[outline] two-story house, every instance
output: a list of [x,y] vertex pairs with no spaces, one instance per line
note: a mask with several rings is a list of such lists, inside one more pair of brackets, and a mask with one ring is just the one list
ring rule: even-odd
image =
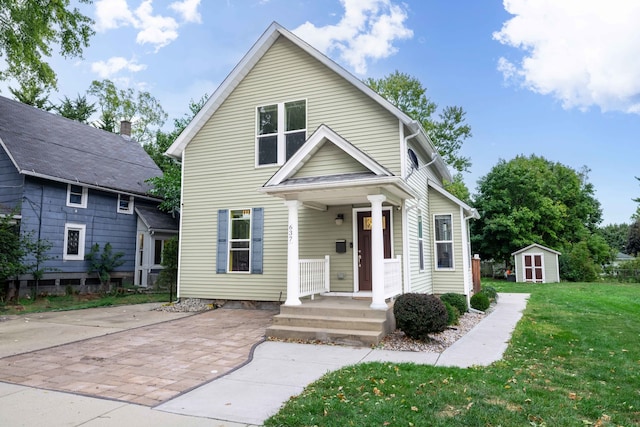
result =
[[[88,264],[84,257],[97,242],[102,250],[107,242],[111,244],[114,252],[124,252],[124,264],[116,269],[112,277],[115,282],[126,282],[140,286],[149,286],[159,269],[163,242],[177,234],[177,221],[157,210],[160,200],[147,194],[150,187],[146,180],[163,174],[138,142],[130,137],[130,124],[125,122],[121,135],[108,132],[0,96],[0,204],[3,215],[13,214],[20,225],[20,232],[53,245],[46,254],[47,260],[39,268],[45,270],[45,275],[39,284],[39,292],[64,293],[68,284],[73,290],[88,291],[96,289],[99,282],[95,274],[88,274]],[[19,277],[20,293],[26,293],[33,277],[27,274]]]
[[[282,310],[311,303],[309,296],[340,297],[353,301],[366,300],[365,310],[387,312],[391,298],[406,292],[471,294],[471,260],[468,222],[478,213],[443,188],[443,180],[451,180],[450,172],[421,126],[340,66],[275,22],[271,25],[220,86],[166,153],[183,161],[180,257],[178,287],[179,297],[285,302]],[[305,337],[328,337],[327,330],[337,326],[316,326]]]

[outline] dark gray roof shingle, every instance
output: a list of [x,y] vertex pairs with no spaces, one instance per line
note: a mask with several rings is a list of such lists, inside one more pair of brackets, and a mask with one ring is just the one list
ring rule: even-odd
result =
[[20,172],[29,175],[35,175],[59,181],[71,181],[112,190],[136,194],[144,194],[152,187],[144,180],[162,175],[161,171],[138,142],[133,140],[14,101],[0,96],[0,139],[17,165]]
[[174,231],[178,232],[178,220],[171,215],[165,212],[160,211],[157,207],[140,205],[135,207],[136,212],[150,230]]

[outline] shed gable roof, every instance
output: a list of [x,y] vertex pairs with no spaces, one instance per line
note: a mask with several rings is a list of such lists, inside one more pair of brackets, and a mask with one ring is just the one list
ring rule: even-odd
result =
[[47,112],[4,97],[0,97],[0,146],[4,149],[19,173],[61,182],[71,182],[118,192],[145,195],[151,186],[145,182],[149,178],[161,176],[162,172],[139,143],[134,140]]
[[[422,127],[419,123],[411,118],[332,60],[274,21],[211,96],[203,107],[165,153],[169,156],[180,159],[187,145],[221,106],[240,83],[248,74],[279,37],[285,37],[295,45],[310,55],[322,64],[330,69],[392,114],[406,126],[407,126],[428,153],[436,153],[437,151]],[[438,158],[434,165],[440,175],[446,179],[452,180],[447,166],[442,159]]]
[[561,255],[561,253],[552,249],[549,248],[536,243],[534,243],[530,245],[517,251],[512,253],[511,255],[514,256],[529,250],[530,249],[535,248],[552,253],[557,255]]

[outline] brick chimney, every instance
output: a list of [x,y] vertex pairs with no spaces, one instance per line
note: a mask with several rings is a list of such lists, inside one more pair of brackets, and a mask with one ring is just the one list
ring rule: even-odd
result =
[[127,120],[122,120],[120,123],[120,135],[130,137],[131,135],[131,122]]

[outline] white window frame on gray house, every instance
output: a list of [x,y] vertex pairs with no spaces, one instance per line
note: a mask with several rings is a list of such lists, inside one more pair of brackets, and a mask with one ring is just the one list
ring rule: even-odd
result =
[[[87,208],[88,192],[88,188],[81,185],[68,183],[67,190],[66,204],[68,207],[83,208]],[[79,202],[74,201],[79,197],[80,198]]]
[[[434,250],[435,258],[434,256],[435,269],[441,271],[450,271],[455,270],[455,264],[453,232],[453,214],[434,214],[433,218],[434,232]],[[445,247],[449,247],[449,252],[450,266],[442,267],[440,262],[441,256],[441,250]],[[446,224],[444,229],[439,227],[438,221],[448,219],[448,225],[449,229],[447,231]]]
[[117,213],[128,214],[133,214],[134,210],[134,196],[129,196],[122,194],[118,194],[117,209]]
[[[252,215],[252,209],[235,209],[229,211],[229,226],[228,267],[228,273],[250,273],[251,259],[251,237]],[[246,252],[246,269],[234,269],[234,255],[241,252]],[[242,222],[247,222],[246,227],[241,227],[246,229],[247,234],[240,237],[234,237],[236,232],[242,231],[239,225]],[[235,218],[234,215],[240,215]],[[234,227],[234,225],[238,225],[238,227]]]
[[[264,167],[284,164],[306,141],[307,118],[307,103],[306,99],[259,106],[256,109],[256,132],[255,167]],[[293,120],[291,113],[303,103],[304,115],[303,124],[298,123],[302,120]],[[274,147],[276,152],[272,153]],[[267,145],[272,148],[267,149]]]
[[[264,224],[264,208],[256,208],[226,209],[219,209],[218,214],[216,264],[216,274],[223,274],[227,273],[238,274],[263,274],[263,246]],[[233,223],[232,216],[234,212],[242,212],[244,216],[247,212],[249,216],[249,238],[244,237],[234,237]],[[233,270],[233,252],[240,251],[248,251],[248,270]],[[245,220],[248,218],[236,218],[236,221]],[[234,242],[236,245],[235,249],[233,246]]]
[[[84,260],[85,241],[86,231],[86,224],[69,223],[65,223],[64,235],[63,248],[63,260],[67,260],[71,261],[76,260]],[[78,232],[78,236],[77,253],[69,253],[69,238],[70,232]]]

